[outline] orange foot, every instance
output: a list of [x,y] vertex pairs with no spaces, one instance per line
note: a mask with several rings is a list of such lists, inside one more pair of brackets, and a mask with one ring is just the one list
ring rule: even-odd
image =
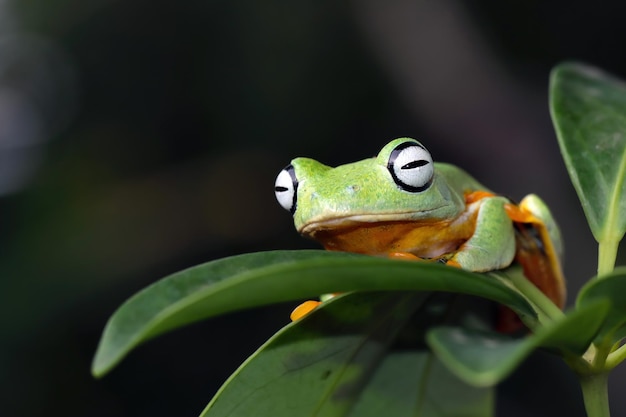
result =
[[290,320],[295,321],[307,315],[319,305],[322,303],[319,301],[309,300],[304,302],[295,308],[290,315]]

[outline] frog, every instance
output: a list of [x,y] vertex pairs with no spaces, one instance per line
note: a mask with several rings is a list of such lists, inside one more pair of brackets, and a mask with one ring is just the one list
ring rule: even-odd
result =
[[[331,168],[311,158],[297,157],[276,176],[275,195],[280,205],[292,214],[295,227],[300,234],[320,243],[326,250],[348,252],[406,260],[437,262],[475,272],[502,271],[515,263],[521,264],[525,276],[560,308],[564,307],[566,292],[560,260],[563,252],[560,230],[547,205],[536,194],[528,194],[518,204],[509,198],[491,191],[462,169],[452,164],[434,161],[429,151],[416,139],[401,137],[388,142],[375,157]],[[307,315],[334,294],[326,294],[318,300],[305,301],[292,312],[291,319],[295,321]]]

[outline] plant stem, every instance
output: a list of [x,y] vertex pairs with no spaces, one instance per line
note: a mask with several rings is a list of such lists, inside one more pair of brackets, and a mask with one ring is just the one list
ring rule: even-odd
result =
[[615,263],[620,239],[607,238],[599,241],[598,254],[598,270],[597,272],[599,278],[613,271]]
[[607,369],[611,369],[626,359],[626,345],[622,345],[617,349],[609,354],[606,360],[605,367]]
[[543,312],[546,317],[551,320],[562,318],[564,314],[549,298],[530,281],[526,277],[515,274],[511,274],[510,279],[515,286],[533,305]]
[[598,373],[582,375],[579,375],[579,380],[581,385],[586,412],[588,417],[609,417],[610,413],[608,399],[608,389],[607,384],[608,376],[608,372],[604,372],[602,373]]

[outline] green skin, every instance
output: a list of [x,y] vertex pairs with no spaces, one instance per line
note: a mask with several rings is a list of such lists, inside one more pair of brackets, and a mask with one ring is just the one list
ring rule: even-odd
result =
[[[376,157],[332,168],[309,158],[296,158],[292,162],[298,182],[296,209],[294,213],[294,222],[298,231],[306,235],[313,235],[315,230],[339,228],[347,224],[370,223],[393,221],[448,221],[461,218],[466,212],[465,193],[488,190],[463,170],[450,164],[435,163],[432,184],[422,192],[408,192],[396,185],[387,167],[391,152],[400,144],[409,141],[420,143],[410,138],[398,138],[387,144]],[[510,200],[499,196],[484,198],[473,204],[478,211],[474,233],[454,254],[447,258],[465,269],[473,271],[487,271],[505,268],[514,260],[516,248],[514,227],[503,206]],[[561,246],[558,230],[546,206],[538,197],[532,195],[525,198],[523,203],[528,205],[533,214],[545,222],[558,253]]]

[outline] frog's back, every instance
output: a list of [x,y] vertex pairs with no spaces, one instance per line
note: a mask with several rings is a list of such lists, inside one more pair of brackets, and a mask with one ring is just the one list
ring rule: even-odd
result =
[[438,162],[434,164],[437,174],[443,176],[450,188],[458,190],[464,193],[467,193],[475,191],[491,191],[486,187],[484,186],[468,173],[464,170],[452,164]]

